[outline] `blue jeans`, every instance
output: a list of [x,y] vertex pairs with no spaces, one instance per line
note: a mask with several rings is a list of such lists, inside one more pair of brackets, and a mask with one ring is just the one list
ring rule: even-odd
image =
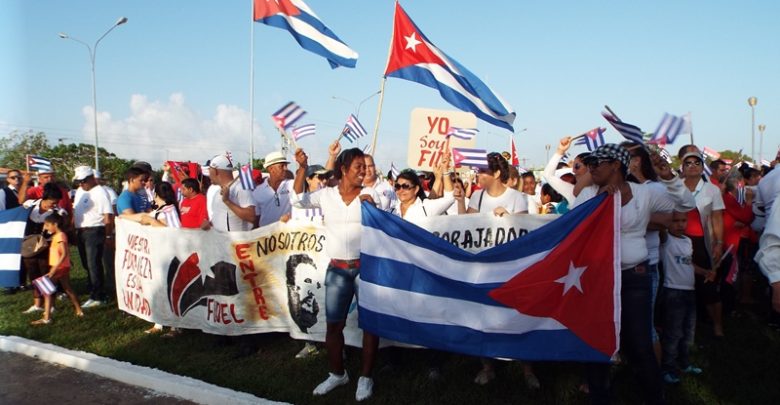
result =
[[659,282],[659,276],[658,263],[648,265],[648,270],[651,277],[651,284],[652,288],[651,297],[651,308],[650,306],[651,314],[650,322],[651,324],[651,338],[653,343],[659,341],[659,337],[654,326],[656,302],[658,294]]
[[662,363],[663,370],[667,372],[675,372],[679,369],[685,369],[690,365],[689,356],[689,347],[693,344],[696,319],[696,296],[694,290],[682,290],[664,287],[662,291],[662,300],[664,308],[664,325],[662,341],[663,358]]
[[325,304],[326,314],[326,322],[331,323],[346,321],[353,298],[358,294],[358,284],[356,279],[359,274],[359,267],[343,269],[330,264],[327,269],[325,278],[326,294]]
[[88,276],[87,284],[91,300],[105,300],[104,281],[103,254],[105,239],[105,228],[101,226],[99,227],[81,228],[77,230],[79,255],[83,266],[87,272]]
[[[626,269],[621,272],[622,281],[621,288],[621,329],[620,333],[621,347],[621,354],[627,359],[641,389],[645,403],[650,404],[665,404],[661,371],[654,354],[651,335],[651,312],[650,308],[652,291],[651,278],[646,262],[634,268]],[[609,364],[600,364],[590,363],[587,368],[588,380],[592,403],[609,403]]]

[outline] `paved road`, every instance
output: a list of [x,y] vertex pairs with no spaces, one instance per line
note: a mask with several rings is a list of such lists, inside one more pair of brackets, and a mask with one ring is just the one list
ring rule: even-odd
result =
[[29,405],[42,403],[87,405],[98,404],[124,405],[143,404],[176,404],[183,405],[194,403],[173,397],[166,396],[150,390],[129,385],[81,371],[42,361],[20,354],[0,351],[0,404]]

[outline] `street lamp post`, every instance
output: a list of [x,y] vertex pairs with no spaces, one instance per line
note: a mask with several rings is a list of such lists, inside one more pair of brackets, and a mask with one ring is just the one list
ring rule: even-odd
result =
[[340,100],[350,104],[353,106],[356,118],[359,118],[359,113],[362,106],[365,102],[379,94],[380,94],[380,91],[376,91],[363,99],[357,104],[345,98],[336,96],[330,97],[335,100]]
[[751,118],[752,116],[751,125],[751,158],[755,164],[756,161],[755,148],[755,107],[757,103],[757,97],[749,97],[748,103],[751,108]]
[[549,153],[551,146],[550,144],[546,144],[545,146],[546,154],[546,159],[544,164],[546,165],[549,160]]
[[95,63],[96,53],[99,42],[111,32],[115,28],[120,25],[124,24],[129,20],[125,17],[121,17],[101,36],[96,40],[93,46],[91,46],[85,42],[76,38],[72,37],[65,33],[58,33],[59,37],[63,39],[69,39],[84,45],[88,50],[90,58],[91,67],[92,89],[93,118],[94,126],[95,150],[95,170],[99,170],[99,155],[97,115],[96,94],[96,86]]
[[759,140],[759,166],[762,164],[763,160],[763,135],[766,128],[766,125],[762,124],[759,124],[758,127],[760,139]]

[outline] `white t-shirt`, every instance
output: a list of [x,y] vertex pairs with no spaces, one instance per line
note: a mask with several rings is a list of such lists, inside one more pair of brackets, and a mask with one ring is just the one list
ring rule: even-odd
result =
[[357,197],[352,200],[349,205],[345,204],[337,187],[327,187],[314,192],[295,195],[293,202],[294,206],[301,208],[321,208],[324,215],[324,221],[326,240],[325,251],[331,259],[352,260],[360,258],[360,244],[362,227],[361,223],[362,215],[359,195],[368,194],[376,201],[380,198],[372,188],[363,188]]
[[259,226],[267,225],[278,221],[282,215],[291,214],[291,198],[294,193],[293,185],[295,180],[284,179],[279,185],[277,190],[273,190],[270,185],[268,179],[252,191],[252,196],[254,200],[255,212],[259,217]]
[[76,228],[88,228],[105,226],[103,221],[105,213],[113,215],[114,211],[109,198],[108,192],[101,185],[96,185],[86,192],[83,188],[79,187],[76,191],[73,203],[74,223]]
[[524,211],[528,212],[528,206],[526,196],[522,193],[514,189],[507,187],[504,192],[500,196],[494,197],[490,196],[484,189],[474,192],[470,199],[468,208],[472,208],[481,213],[488,213],[492,215],[495,208],[502,207],[506,209],[511,214],[519,213]]
[[528,212],[530,214],[539,214],[539,208],[541,204],[540,201],[537,201],[537,195],[530,195],[523,193],[522,193],[525,197],[527,202]]
[[397,201],[397,197],[393,188],[388,181],[381,179],[377,178],[373,186],[364,186],[365,188],[369,188],[373,189],[375,193],[379,196],[379,199],[375,201],[377,205],[377,208],[381,209],[385,211],[390,211],[393,207],[396,201]]
[[[659,262],[660,232],[656,230],[648,230],[645,236],[648,252],[648,258],[650,266]],[[656,193],[665,193],[666,189],[662,183],[658,182],[654,182],[648,180],[644,184],[654,189]]]
[[694,290],[695,281],[694,274],[694,269],[692,259],[692,255],[693,249],[691,240],[686,236],[677,237],[670,234],[668,238],[661,246],[661,255],[664,265],[665,274],[664,287],[682,290]]
[[[214,229],[225,232],[234,231],[248,231],[252,229],[254,224],[243,220],[236,215],[222,200],[219,186],[212,185],[208,192],[207,198],[208,211],[210,215],[209,219]],[[229,200],[236,204],[241,208],[254,207],[254,200],[252,197],[251,191],[243,189],[238,181],[233,181],[229,188]],[[212,195],[212,188],[216,188],[216,193]],[[208,200],[209,196],[212,200]]]
[[[694,206],[694,198],[678,177],[668,181],[662,180],[662,184],[666,185],[666,189],[663,193],[658,189],[643,184],[629,183],[633,196],[631,200],[621,208],[621,240],[620,244],[621,252],[621,269],[633,268],[648,259],[648,250],[645,236],[650,219],[650,215],[655,212],[670,212],[674,210],[684,212],[691,210]],[[584,188],[576,198],[572,209],[596,195],[599,189],[599,185],[592,185]]]
[[209,219],[213,218],[213,209],[212,211],[213,202],[216,198],[220,198],[220,192],[221,188],[217,185],[211,184],[206,193],[207,209],[207,214]]
[[[416,198],[413,204],[407,208],[405,215],[402,218],[412,223],[418,223],[419,221],[429,217],[441,215],[447,211],[453,204],[455,200],[452,192],[444,192],[444,194],[441,198],[435,199],[426,198],[425,200],[420,200],[420,197]],[[401,217],[401,211],[400,202],[398,199],[391,210],[394,215]]]

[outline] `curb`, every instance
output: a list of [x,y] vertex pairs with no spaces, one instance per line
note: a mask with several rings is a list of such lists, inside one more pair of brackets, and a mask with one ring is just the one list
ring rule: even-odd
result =
[[25,355],[49,362],[80,370],[123,383],[140,387],[201,404],[261,404],[266,405],[286,403],[267,400],[247,393],[231,390],[188,377],[180,376],[156,369],[140,366],[103,357],[87,352],[70,350],[57,346],[14,336],[6,336],[0,335],[0,350]]

